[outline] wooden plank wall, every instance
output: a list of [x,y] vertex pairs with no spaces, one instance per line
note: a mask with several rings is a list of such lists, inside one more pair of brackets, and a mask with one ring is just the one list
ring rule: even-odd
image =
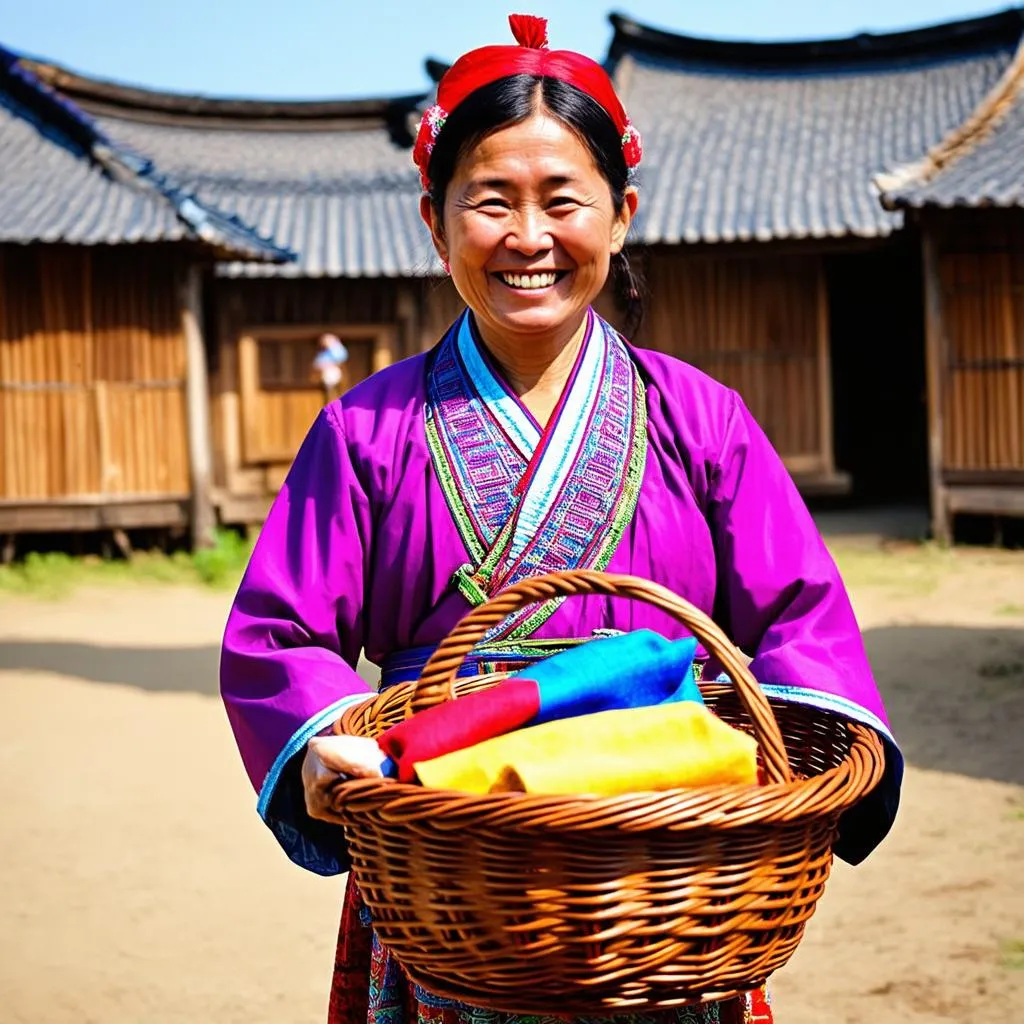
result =
[[985,216],[952,220],[947,232],[940,233],[938,267],[943,329],[943,347],[940,383],[942,394],[942,471],[958,473],[1001,474],[1024,473],[1024,221],[1006,212],[998,221]]
[[800,473],[829,473],[833,468],[827,305],[821,256],[780,254],[752,258],[685,255],[673,250],[654,250],[648,256],[646,274],[649,291],[645,319],[636,343],[682,358],[739,392],[791,470]]
[[161,249],[124,247],[115,249],[54,246],[0,246],[0,499],[5,502],[188,495],[189,485],[185,424],[185,359],[177,284],[180,271],[174,253]]

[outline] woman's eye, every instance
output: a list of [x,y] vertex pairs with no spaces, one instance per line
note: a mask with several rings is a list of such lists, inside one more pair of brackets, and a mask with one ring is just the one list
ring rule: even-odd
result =
[[505,209],[509,206],[506,200],[496,197],[492,197],[481,200],[477,203],[477,208],[494,209]]
[[578,205],[577,200],[569,196],[556,196],[550,200],[549,205],[551,207],[568,207]]

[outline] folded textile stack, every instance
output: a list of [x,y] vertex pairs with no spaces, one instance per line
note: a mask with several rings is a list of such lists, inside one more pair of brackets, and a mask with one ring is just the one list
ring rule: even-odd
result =
[[412,782],[417,776],[415,765],[522,728],[604,711],[703,699],[691,673],[696,640],[670,641],[647,629],[588,642],[545,659],[487,689],[426,710],[384,732],[378,739],[381,748],[396,765],[399,781]]
[[420,782],[429,787],[475,793],[511,791],[552,794],[561,793],[612,795],[699,785],[750,784],[757,782],[757,749],[756,740],[721,721],[703,705],[689,701],[656,706],[622,709],[555,721],[504,735],[415,765]]
[[402,781],[473,793],[499,792],[564,793],[611,795],[697,785],[746,784],[757,782],[757,749],[755,740],[718,719],[704,704],[692,671],[696,640],[670,641],[647,629],[591,641],[538,662],[491,687],[427,709],[385,731],[376,739],[384,758],[381,773]]

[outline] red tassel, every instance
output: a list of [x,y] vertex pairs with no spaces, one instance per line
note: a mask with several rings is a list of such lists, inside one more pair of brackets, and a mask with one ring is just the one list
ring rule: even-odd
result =
[[538,49],[548,49],[547,19],[530,15],[512,14],[509,18],[510,27],[516,40],[521,46]]

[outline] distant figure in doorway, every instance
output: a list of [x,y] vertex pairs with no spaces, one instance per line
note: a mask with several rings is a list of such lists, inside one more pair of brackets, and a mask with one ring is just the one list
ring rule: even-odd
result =
[[319,343],[321,350],[313,362],[313,371],[319,380],[324,392],[324,405],[328,404],[340,395],[343,389],[344,374],[343,367],[349,356],[347,348],[337,336],[331,333],[325,333],[320,336]]

